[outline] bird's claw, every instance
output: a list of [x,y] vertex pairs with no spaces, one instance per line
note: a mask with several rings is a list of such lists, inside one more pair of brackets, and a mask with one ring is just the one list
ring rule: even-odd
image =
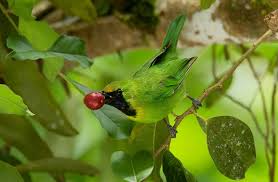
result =
[[176,138],[177,131],[174,127],[169,124],[166,126],[168,127],[171,138]]
[[202,107],[202,105],[201,101],[190,96],[186,96],[192,101],[192,103],[195,109],[199,109],[197,108]]

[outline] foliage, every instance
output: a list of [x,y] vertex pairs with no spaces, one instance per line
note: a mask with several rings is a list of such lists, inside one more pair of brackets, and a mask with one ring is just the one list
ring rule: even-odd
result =
[[80,2],[77,3],[75,0],[67,0],[67,3],[66,3],[62,0],[51,0],[54,4],[61,8],[66,12],[72,15],[75,15],[87,21],[93,21],[96,19],[97,13],[94,4],[89,0],[84,0]]
[[247,125],[241,121],[236,118],[228,116],[221,116],[208,119],[207,133],[207,137],[208,147],[211,155],[217,167],[223,174],[232,179],[243,179],[245,173],[249,166],[255,162],[256,156],[253,136],[251,131]]
[[[182,160],[182,155],[176,155],[173,145],[176,140],[183,141],[179,148],[183,154],[190,150],[188,143],[200,144],[190,138],[182,138],[182,129],[178,128],[177,140],[170,139],[169,129],[165,123],[173,122],[172,116],[151,124],[139,124],[132,121],[123,113],[114,107],[107,105],[96,111],[90,111],[83,106],[82,99],[86,93],[101,90],[108,82],[130,78],[137,68],[158,51],[147,49],[133,50],[91,59],[87,56],[84,41],[74,36],[60,35],[54,31],[48,23],[36,20],[32,15],[32,9],[38,0],[0,0],[0,20],[1,24],[0,37],[0,134],[1,141],[0,156],[0,180],[20,182],[39,181],[44,177],[36,177],[37,172],[47,175],[46,181],[70,179],[69,181],[143,181],[202,181],[207,181],[207,176],[202,178],[201,169],[211,167],[201,160],[203,166],[199,165],[197,170],[191,165],[184,164],[186,160]],[[254,138],[258,135],[253,130],[253,123],[236,113],[236,117],[228,115],[226,109],[233,113],[236,109],[223,102],[224,95],[240,105],[253,117],[251,109],[228,95],[237,81],[231,74],[228,79],[224,82],[221,89],[211,93],[205,98],[204,102],[207,107],[190,113],[196,115],[203,141],[207,141],[208,153],[211,157],[216,167],[222,174],[230,179],[243,179],[251,165],[255,164],[256,156],[261,160],[261,154],[256,154]],[[113,14],[129,24],[148,31],[154,31],[159,19],[155,13],[155,0],[134,1],[101,1],[97,0],[73,1],[51,0],[55,5],[71,15],[77,16],[82,20],[94,22],[98,16],[104,16]],[[210,48],[203,52],[199,59],[204,60],[197,63],[198,69],[202,69],[203,75],[188,75],[193,80],[188,84],[192,93],[199,92],[207,86],[214,86],[225,74],[215,77],[212,82],[208,77],[208,63],[215,61],[229,66],[230,62],[220,62],[221,59],[229,60],[241,54],[239,50],[231,45],[220,45],[216,57]],[[276,60],[277,46],[270,43],[265,43],[250,57],[270,61],[267,71],[273,75],[277,66]],[[211,0],[201,0],[200,4],[203,9],[209,8],[215,1]],[[198,150],[189,157],[193,160],[203,159]],[[190,128],[190,137],[197,136],[199,132]],[[209,115],[209,119],[205,119],[201,114]],[[187,127],[193,122],[184,122]],[[81,175],[76,176],[68,173],[76,173]],[[193,69],[193,74],[199,72]],[[180,106],[177,110],[185,109]],[[69,68],[68,64],[75,66]],[[175,118],[176,123],[179,117]]]
[[149,153],[144,151],[140,151],[138,152],[133,156],[132,157],[122,151],[118,151],[113,153],[111,157],[112,167],[113,171],[120,176],[125,180],[130,182],[137,181],[141,181],[145,179],[151,174],[153,167],[152,155]]
[[195,182],[197,181],[192,174],[185,169],[180,161],[169,151],[165,151],[165,152],[163,155],[163,170],[166,177],[167,181],[178,181],[191,182]]
[[14,93],[13,92],[10,88],[3,84],[1,84],[0,87],[0,113],[14,114],[21,115],[25,115],[28,109],[27,107],[23,102],[22,98]]
[[17,35],[11,35],[7,40],[7,47],[13,50],[12,55],[10,55],[14,58],[18,60],[36,60],[40,59],[51,58],[60,57],[70,61],[77,61],[84,67],[89,67],[90,65],[90,60],[86,56],[84,42],[81,40],[75,37],[66,36],[64,35],[59,37],[49,49],[45,51],[38,51],[33,49],[31,45],[23,36]]
[[0,177],[1,179],[6,181],[7,182],[23,182],[23,180],[19,173],[16,169],[16,168],[4,162],[0,161]]

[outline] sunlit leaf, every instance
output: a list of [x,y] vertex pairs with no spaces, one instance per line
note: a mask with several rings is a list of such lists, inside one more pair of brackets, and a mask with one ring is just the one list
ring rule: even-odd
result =
[[10,165],[9,164],[2,161],[0,161],[0,177],[1,181],[10,182],[24,182],[24,181],[18,172],[16,168]]
[[61,173],[78,173],[78,174],[94,176],[98,174],[99,174],[99,170],[97,169],[93,166],[88,164],[81,161],[70,159],[65,158],[61,158],[55,157],[57,158],[47,158],[39,160],[29,162],[25,164],[18,165],[17,168],[21,173],[30,172],[40,172]]
[[133,182],[139,182],[143,180],[148,177],[151,173],[153,168],[153,161],[152,156],[149,152],[143,151],[137,152],[134,156],[130,156],[130,155],[122,151],[118,151],[113,153],[111,158],[112,168],[115,174],[119,175],[122,178],[126,181]]
[[[206,107],[210,107],[214,105],[228,90],[231,86],[232,84],[233,78],[232,76],[228,78],[223,84],[222,88],[216,91],[211,93],[205,100],[205,105]],[[215,81],[210,85],[214,85],[217,82],[219,81],[217,80]],[[221,76],[220,77],[221,79]]]
[[210,7],[215,1],[216,0],[200,0],[200,5],[202,9],[206,9]]
[[8,3],[10,8],[13,12],[15,14],[20,17],[27,19],[32,19],[32,9],[34,5],[37,1],[38,0],[8,0]]
[[23,102],[22,98],[14,93],[10,88],[3,84],[0,84],[0,113],[15,114],[21,115],[25,115],[28,108],[27,107]]
[[[44,158],[52,156],[52,153],[47,145],[40,137],[36,132],[30,123],[25,117],[16,115],[8,114],[0,114],[0,135],[2,139],[19,150],[29,159],[37,159]],[[33,147],[36,146],[35,148]]]
[[48,58],[44,59],[43,68],[43,73],[46,77],[49,80],[53,82],[58,74],[60,72],[64,65],[64,60],[62,58],[56,57],[58,58]]
[[168,150],[164,152],[163,159],[163,171],[166,177],[167,181],[168,182],[195,182],[197,181],[191,173],[185,169],[181,162],[169,151]]
[[215,117],[208,120],[207,131],[207,142],[209,151],[212,158],[216,166],[221,173],[228,177],[232,179],[244,179],[246,170],[255,162],[256,156],[255,148],[254,143],[254,139],[251,131],[247,125],[238,119],[230,116],[218,116],[220,117]]
[[66,4],[64,0],[51,0],[52,2],[67,13],[73,15],[78,16],[82,19],[88,21],[94,21],[97,15],[97,13],[95,8],[93,4],[90,0],[84,0],[80,1],[72,0],[67,0]]
[[63,35],[58,38],[52,46],[48,50],[44,51],[35,50],[25,37],[18,35],[11,35],[7,40],[7,46],[14,51],[11,56],[18,60],[35,60],[40,59],[60,57],[70,61],[76,61],[80,63],[83,67],[88,67],[91,65],[90,60],[86,55],[84,42],[80,39],[76,37],[74,37]]
[[52,96],[47,85],[46,80],[39,71],[35,63],[33,62],[24,62],[18,61],[6,60],[4,66],[4,71],[3,75],[6,83],[15,93],[19,95],[23,98],[24,102],[28,107],[35,115],[37,119],[43,126],[52,131],[65,135],[74,135],[78,132],[72,127],[67,118]]
[[[57,33],[45,22],[32,20],[27,20],[23,18],[19,18],[19,25],[18,25],[20,33],[26,37],[27,39],[31,44],[33,48],[40,51],[44,51],[49,49],[52,45],[59,37],[58,33]],[[55,78],[62,68],[64,64],[64,61],[62,57],[52,57],[50,58],[45,58],[43,64],[43,72],[47,79],[51,80],[49,81],[54,81]]]

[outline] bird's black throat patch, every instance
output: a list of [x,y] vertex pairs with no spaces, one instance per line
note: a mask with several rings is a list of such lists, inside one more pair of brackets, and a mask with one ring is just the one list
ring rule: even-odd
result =
[[105,97],[105,104],[107,104],[115,107],[124,113],[129,116],[135,116],[136,114],[136,112],[125,99],[123,96],[122,90],[121,89],[117,89],[117,90],[110,92],[105,92],[103,91],[102,93]]

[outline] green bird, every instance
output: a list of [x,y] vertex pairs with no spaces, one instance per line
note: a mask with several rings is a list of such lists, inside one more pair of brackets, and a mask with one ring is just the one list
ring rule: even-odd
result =
[[185,89],[185,78],[192,65],[195,61],[197,57],[187,58],[178,58],[176,50],[178,40],[185,21],[185,15],[180,15],[171,23],[162,44],[161,50],[154,58],[147,62],[135,73],[131,79],[127,80],[113,82],[107,85],[103,90],[104,91],[89,93],[84,99],[85,104],[90,108],[95,110],[100,108],[105,104],[107,104],[115,107],[127,115],[132,120],[137,122],[148,123],[156,122],[161,120],[167,116],[184,96],[186,92]]

